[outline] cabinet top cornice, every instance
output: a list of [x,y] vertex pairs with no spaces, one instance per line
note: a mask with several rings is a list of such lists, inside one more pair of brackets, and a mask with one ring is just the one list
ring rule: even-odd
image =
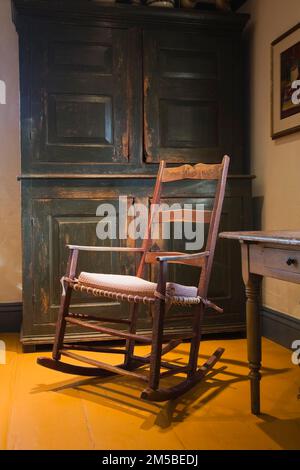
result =
[[210,12],[192,9],[184,9],[176,8],[172,9],[166,8],[139,6],[135,6],[123,4],[104,4],[100,1],[86,0],[12,0],[13,16],[15,24],[18,25],[18,16],[27,17],[41,18],[58,21],[79,22],[116,24],[141,26],[146,25],[155,26],[165,24],[169,26],[177,26],[179,25],[207,29],[215,29],[235,31],[241,31],[249,19],[249,15],[230,12]]

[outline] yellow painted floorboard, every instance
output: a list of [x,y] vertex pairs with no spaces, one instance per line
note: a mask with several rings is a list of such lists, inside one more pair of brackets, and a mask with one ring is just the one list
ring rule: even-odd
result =
[[6,441],[8,434],[10,415],[12,408],[12,401],[15,379],[16,368],[18,356],[18,340],[16,335],[8,334],[4,338],[0,337],[0,339],[5,339],[6,349],[6,365],[0,365],[0,449],[6,449]]
[[[300,449],[300,368],[291,363],[291,352],[267,340],[263,341],[262,415],[256,418],[250,414],[248,372],[245,340],[230,340],[206,341],[202,342],[199,365],[220,345],[226,348],[225,354],[207,379],[181,398],[173,402],[158,404],[148,403],[139,399],[144,384],[128,378],[122,377],[105,379],[85,378],[68,375],[46,369],[36,364],[36,358],[42,353],[22,354],[16,335],[3,335],[0,339],[5,339],[7,346],[7,365],[0,365],[0,449]],[[189,344],[183,344],[166,357],[183,364],[187,359]],[[103,360],[116,363],[118,358],[103,354]],[[146,352],[146,347],[139,347],[139,354]],[[178,378],[167,379],[173,384]],[[95,353],[89,353],[90,357],[96,357]],[[51,356],[49,352],[41,355]]]

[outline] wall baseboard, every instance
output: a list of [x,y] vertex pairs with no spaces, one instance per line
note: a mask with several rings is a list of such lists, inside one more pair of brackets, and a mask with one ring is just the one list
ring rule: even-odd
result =
[[0,333],[11,332],[20,332],[22,319],[22,302],[11,302],[7,303],[0,303]]
[[289,349],[291,348],[292,343],[296,340],[300,340],[300,320],[296,318],[290,316],[273,310],[265,307],[263,307],[261,312],[262,320],[262,334],[267,338]]

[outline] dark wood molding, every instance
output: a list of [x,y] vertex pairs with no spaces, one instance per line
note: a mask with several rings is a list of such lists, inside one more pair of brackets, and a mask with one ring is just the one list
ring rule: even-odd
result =
[[0,333],[13,332],[19,332],[21,328],[22,316],[22,302],[11,302],[7,303],[0,303]]
[[169,28],[175,28],[182,24],[185,28],[208,29],[219,27],[222,31],[227,30],[239,32],[242,31],[249,18],[249,14],[238,14],[233,12],[213,11],[203,11],[199,9],[190,9],[176,8],[172,9],[141,6],[136,7],[131,5],[122,4],[106,5],[94,1],[80,0],[66,0],[63,2],[56,0],[47,1],[43,0],[12,0],[13,12],[13,20],[17,27],[19,26],[19,16],[29,16],[32,18],[43,18],[67,21],[70,23],[79,22],[98,23],[110,25],[120,23],[130,25],[138,22],[152,26],[161,26],[167,24]]
[[[78,179],[82,180],[97,179],[101,180],[106,179],[144,179],[155,179],[157,174],[137,174],[139,173],[122,174],[118,173],[114,174],[73,174],[67,173],[69,174],[23,174],[17,177],[17,181],[28,180],[56,180],[67,179],[74,180]],[[233,179],[254,179],[257,177],[255,175],[239,174],[233,174],[228,176],[228,178]]]
[[283,34],[276,38],[271,44],[271,46],[277,45],[279,43],[290,35],[296,31],[300,28],[300,23],[298,23],[293,27],[291,28]]
[[262,332],[265,337],[289,349],[291,348],[291,344],[296,340],[300,340],[300,319],[295,318],[288,315],[273,310],[266,307],[263,307],[261,314],[262,314]]

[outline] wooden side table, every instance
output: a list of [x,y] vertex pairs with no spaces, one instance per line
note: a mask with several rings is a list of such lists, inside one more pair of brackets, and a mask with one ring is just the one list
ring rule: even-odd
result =
[[242,263],[242,270],[243,280],[245,285],[247,302],[246,308],[247,320],[247,334],[248,356],[250,375],[249,373],[251,388],[251,412],[256,415],[260,414],[261,345],[260,308],[261,298],[260,294],[261,290],[261,283],[263,276],[300,284],[300,232],[278,231],[262,232],[258,231],[256,232],[226,232],[219,234],[220,238],[232,239],[240,241],[241,245]]

